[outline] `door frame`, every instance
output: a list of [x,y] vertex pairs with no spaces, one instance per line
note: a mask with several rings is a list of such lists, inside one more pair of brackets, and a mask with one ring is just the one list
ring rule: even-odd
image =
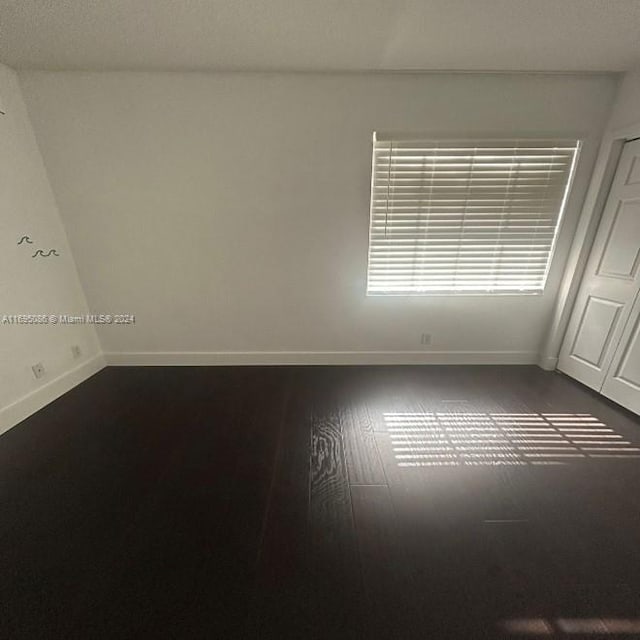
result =
[[553,370],[557,367],[560,351],[595,238],[623,148],[625,143],[640,137],[640,122],[625,127],[606,131],[601,142],[596,161],[578,223],[568,256],[545,341],[540,352],[539,366],[546,370]]

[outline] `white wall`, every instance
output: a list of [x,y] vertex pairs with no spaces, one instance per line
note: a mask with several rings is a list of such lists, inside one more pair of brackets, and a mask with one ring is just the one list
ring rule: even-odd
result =
[[[91,309],[97,312],[136,314],[136,327],[100,327],[99,335],[105,351],[114,353],[169,352],[418,352],[390,357],[395,360],[534,362],[549,319],[569,245],[616,86],[614,76],[519,75],[235,74],[28,72],[19,76]],[[371,143],[373,130],[422,132],[431,136],[581,135],[584,147],[547,288],[543,296],[367,298],[365,294]],[[164,354],[155,358],[136,355],[123,361],[178,362]],[[325,360],[385,360],[384,356],[332,356]],[[296,357],[247,355],[245,361],[291,360]],[[430,357],[419,343],[422,332],[433,334]]]
[[625,73],[619,88],[607,128],[611,130],[619,129],[640,123],[640,71]]
[[607,128],[613,130],[640,123],[640,71],[626,73],[622,79]]
[[[6,115],[0,115],[0,239],[2,243],[0,254],[0,432],[52,399],[87,375],[99,350],[95,331],[89,326],[27,326],[2,323],[2,316],[17,314],[71,314],[85,312],[86,304],[64,231],[21,95],[16,75],[5,66],[0,65],[0,98]],[[56,248],[61,257],[31,258],[37,248]],[[43,378],[35,380],[30,367],[41,361],[47,371]],[[75,344],[79,345],[84,355],[79,359],[73,359],[70,346]],[[22,235],[29,235],[35,244],[17,246]]]

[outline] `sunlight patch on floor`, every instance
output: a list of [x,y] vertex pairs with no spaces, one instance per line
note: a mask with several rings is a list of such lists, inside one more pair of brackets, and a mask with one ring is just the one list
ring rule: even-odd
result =
[[443,466],[512,466],[564,464],[571,461],[600,458],[631,459],[640,458],[640,449],[591,414],[577,413],[492,413],[470,412],[392,412],[383,414],[397,464],[403,467]]

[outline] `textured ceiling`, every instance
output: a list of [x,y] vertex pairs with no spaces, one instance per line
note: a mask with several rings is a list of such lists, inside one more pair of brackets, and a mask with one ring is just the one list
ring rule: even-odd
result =
[[0,0],[0,61],[19,69],[244,70],[451,70],[542,71],[620,71],[640,66],[640,0]]

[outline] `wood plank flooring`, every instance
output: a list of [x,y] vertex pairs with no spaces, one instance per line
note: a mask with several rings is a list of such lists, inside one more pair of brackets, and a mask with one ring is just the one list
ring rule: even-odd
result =
[[313,367],[127,368],[109,367],[0,437],[0,638],[118,638],[365,639],[640,638],[640,420],[564,376],[531,367]]

